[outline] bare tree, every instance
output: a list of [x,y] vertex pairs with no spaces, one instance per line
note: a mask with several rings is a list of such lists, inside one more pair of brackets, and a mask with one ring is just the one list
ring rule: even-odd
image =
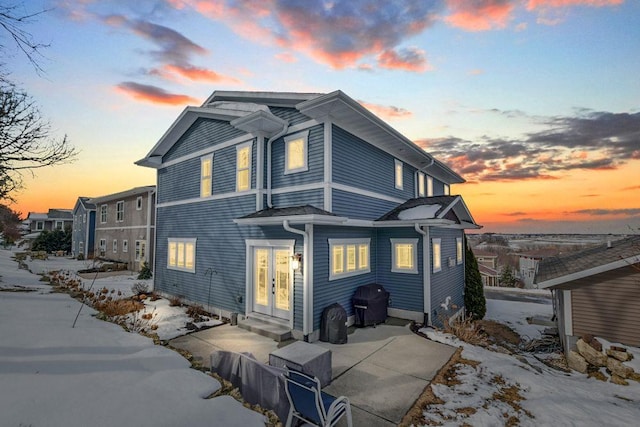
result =
[[[43,71],[37,57],[42,57],[41,49],[50,45],[34,41],[32,35],[24,29],[25,24],[28,24],[35,20],[38,16],[48,11],[46,10],[40,10],[31,13],[24,11],[23,5],[19,4],[11,5],[0,5],[0,26],[4,31],[4,35],[8,37],[18,49],[24,54],[35,69],[38,74],[42,74]],[[6,53],[7,46],[0,40],[0,51]],[[0,78],[5,78],[3,74]]]

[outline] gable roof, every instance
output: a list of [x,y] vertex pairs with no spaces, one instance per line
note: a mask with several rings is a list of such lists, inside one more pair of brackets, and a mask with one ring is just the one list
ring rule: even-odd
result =
[[535,280],[539,288],[547,288],[559,285],[571,281],[635,264],[640,262],[640,236],[633,236],[613,242],[565,255],[545,258],[540,262]]
[[329,212],[310,205],[298,206],[278,208],[269,208],[261,210],[234,220],[235,223],[239,224],[264,225],[281,224],[285,219],[291,223],[336,224],[340,224],[346,222],[347,218],[341,217]]
[[72,212],[76,212],[79,206],[82,206],[84,210],[88,211],[96,209],[95,204],[94,204],[90,202],[91,198],[89,197],[81,196],[77,198],[76,205],[74,208]]
[[466,182],[463,178],[443,163],[437,160],[417,145],[342,91],[338,90],[327,94],[313,93],[267,92],[216,91],[199,107],[187,106],[180,115],[145,157],[135,162],[137,165],[156,168],[161,166],[162,158],[199,117],[227,121],[233,126],[249,133],[259,131],[269,138],[279,134],[287,129],[288,122],[272,114],[268,106],[294,108],[309,117],[321,121],[329,118],[331,122],[401,160],[448,184]]
[[485,265],[480,263],[478,263],[479,272],[487,276],[497,277],[499,276],[498,271]]
[[410,224],[432,222],[435,220],[442,220],[454,224],[458,224],[464,226],[464,228],[481,228],[472,217],[461,196],[457,195],[450,195],[448,196],[437,196],[416,198],[410,199],[393,209],[376,220],[379,223],[389,223],[393,222]]
[[147,186],[135,187],[131,189],[124,191],[107,195],[101,196],[94,198],[88,200],[88,202],[95,205],[116,199],[121,199],[134,196],[152,192],[157,188],[153,185],[151,186]]

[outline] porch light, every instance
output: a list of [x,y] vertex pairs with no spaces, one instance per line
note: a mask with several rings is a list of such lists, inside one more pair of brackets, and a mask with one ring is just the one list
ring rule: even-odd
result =
[[297,271],[300,269],[301,265],[301,263],[302,255],[298,253],[291,256],[291,263],[292,269]]

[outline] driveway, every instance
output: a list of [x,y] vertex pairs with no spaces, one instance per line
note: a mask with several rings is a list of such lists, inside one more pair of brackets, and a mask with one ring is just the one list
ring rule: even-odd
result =
[[[376,327],[356,328],[348,337],[348,343],[342,345],[319,342],[313,343],[332,350],[332,383],[323,390],[334,396],[348,396],[352,406],[354,426],[393,426],[398,424],[439,370],[455,352],[455,348],[428,340],[412,333],[408,326],[395,326],[384,324]],[[268,354],[286,343],[278,343],[270,339],[230,325],[224,325],[174,339],[169,343],[175,347],[187,350],[205,366],[209,366],[209,355],[216,350],[225,350],[251,352],[261,362],[268,362]]]

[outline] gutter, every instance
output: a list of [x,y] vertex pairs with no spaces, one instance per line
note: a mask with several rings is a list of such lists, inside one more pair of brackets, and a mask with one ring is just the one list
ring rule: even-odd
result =
[[303,236],[303,329],[304,341],[308,341],[308,336],[312,331],[312,325],[308,318],[308,314],[313,305],[313,281],[311,280],[309,268],[312,262],[311,257],[309,232],[290,227],[289,220],[284,220],[282,224],[284,230],[293,233],[298,234]]
[[423,324],[426,326],[432,326],[431,317],[431,276],[430,261],[429,229],[428,226],[425,232],[417,222],[414,226],[415,231],[423,236],[423,293],[423,303],[424,317]]
[[267,208],[272,208],[273,207],[271,199],[272,173],[272,167],[271,163],[272,153],[272,143],[280,137],[286,134],[289,127],[288,123],[285,123],[281,131],[269,138],[267,145],[267,193],[266,191],[267,199]]

